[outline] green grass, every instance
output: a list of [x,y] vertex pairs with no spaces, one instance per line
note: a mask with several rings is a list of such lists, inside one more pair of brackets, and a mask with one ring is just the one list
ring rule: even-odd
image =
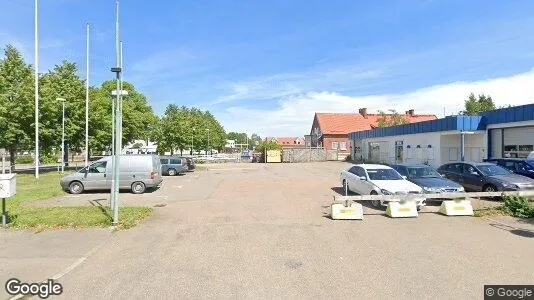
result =
[[[66,193],[60,189],[59,180],[63,175],[53,172],[40,174],[40,179],[34,178],[34,175],[26,174],[17,174],[17,194],[13,197],[7,200],[7,208],[10,219],[10,226],[13,228],[38,228],[42,229],[49,228],[82,227],[106,227],[112,225],[112,215],[109,208],[93,206],[65,207],[42,207],[31,205],[27,205],[27,202],[48,199],[63,195]],[[136,225],[142,220],[151,214],[153,208],[145,207],[121,207],[119,210],[119,228],[127,229]]]

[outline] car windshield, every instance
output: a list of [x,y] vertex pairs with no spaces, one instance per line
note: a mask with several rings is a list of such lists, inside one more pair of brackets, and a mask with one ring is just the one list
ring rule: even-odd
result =
[[436,178],[441,177],[439,173],[432,168],[430,167],[409,167],[408,170],[408,177],[411,178]]
[[367,169],[367,172],[369,176],[370,180],[403,180],[403,179],[399,174],[399,173],[392,169]]
[[496,165],[478,165],[477,168],[481,171],[483,175],[487,176],[502,175],[509,175],[512,173],[506,169]]

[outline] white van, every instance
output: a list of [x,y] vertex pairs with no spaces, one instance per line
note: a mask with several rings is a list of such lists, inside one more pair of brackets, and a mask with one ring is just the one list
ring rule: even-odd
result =
[[[120,189],[128,189],[137,194],[143,193],[148,189],[154,189],[162,182],[161,165],[158,156],[154,155],[121,155],[120,160],[119,173]],[[79,194],[86,190],[111,190],[113,165],[111,156],[107,156],[96,161],[75,173],[64,176],[60,182],[62,189],[68,191],[73,194]]]

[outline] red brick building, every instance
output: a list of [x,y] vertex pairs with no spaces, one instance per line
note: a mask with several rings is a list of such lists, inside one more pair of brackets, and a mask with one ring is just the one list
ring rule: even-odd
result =
[[[323,147],[328,150],[339,150],[339,157],[347,157],[351,152],[351,145],[347,135],[351,132],[367,130],[377,128],[381,114],[368,114],[366,108],[361,108],[358,113],[315,113],[313,122],[310,133],[311,137],[311,147]],[[434,115],[416,115],[412,109],[403,114],[398,114],[408,122],[412,123],[436,119],[438,118]]]

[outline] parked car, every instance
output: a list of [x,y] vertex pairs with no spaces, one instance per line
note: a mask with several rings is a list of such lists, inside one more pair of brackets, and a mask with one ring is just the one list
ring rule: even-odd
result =
[[493,163],[505,168],[517,174],[525,176],[534,179],[534,158],[530,160],[528,159],[520,159],[502,158],[497,159],[488,159],[484,161],[488,162]]
[[[425,193],[448,193],[465,192],[464,187],[453,181],[445,178],[433,168],[427,165],[421,164],[399,164],[391,166],[405,178],[421,187]],[[433,200],[439,200],[438,198]]]
[[516,174],[495,164],[484,162],[459,162],[457,163],[448,163],[441,166],[437,169],[439,173],[444,175],[447,178],[460,184],[468,191],[482,191],[486,192],[505,191],[528,190],[534,190],[534,180],[524,176]]
[[[423,194],[423,189],[417,185],[405,179],[395,170],[389,166],[373,164],[359,164],[350,166],[348,169],[341,171],[340,177],[343,187],[350,191],[354,192],[361,195],[395,195],[418,194]],[[396,201],[394,200],[376,200],[370,202],[374,207],[387,206],[388,201]],[[427,203],[423,196],[415,199],[418,210]]]
[[[120,155],[119,175],[120,189],[128,189],[137,194],[143,193],[148,189],[155,188],[162,182],[161,165],[159,159],[156,155]],[[86,190],[110,190],[112,183],[112,172],[113,168],[112,157],[108,156],[101,159],[95,162],[75,173],[64,176],[60,181],[61,188],[73,194],[79,194]]]
[[187,161],[188,171],[194,171],[196,167],[195,165],[194,158],[190,157],[185,157]]
[[183,174],[188,171],[188,165],[187,160],[185,157],[175,156],[159,156],[160,164],[161,162],[162,174],[165,175],[174,176],[176,175]]

